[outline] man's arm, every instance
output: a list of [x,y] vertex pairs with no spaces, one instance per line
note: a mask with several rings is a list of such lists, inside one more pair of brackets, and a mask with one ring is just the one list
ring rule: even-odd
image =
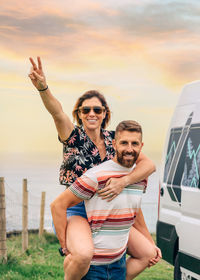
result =
[[67,223],[66,212],[67,208],[71,207],[79,203],[83,200],[74,195],[69,189],[67,189],[56,198],[51,204],[51,211],[56,232],[58,238],[61,246],[62,248],[66,248],[67,247],[66,240],[66,235]]

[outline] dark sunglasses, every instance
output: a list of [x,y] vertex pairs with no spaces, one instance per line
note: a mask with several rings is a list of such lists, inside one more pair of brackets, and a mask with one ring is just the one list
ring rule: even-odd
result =
[[91,110],[93,110],[95,114],[100,114],[105,111],[105,108],[104,107],[96,106],[92,107],[88,106],[83,106],[85,107],[81,107],[80,106],[79,111],[84,114],[88,114]]

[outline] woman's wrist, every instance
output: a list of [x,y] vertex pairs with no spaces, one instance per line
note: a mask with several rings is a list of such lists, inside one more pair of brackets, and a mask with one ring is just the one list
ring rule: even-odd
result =
[[124,187],[128,186],[130,183],[128,175],[127,175],[123,177]]
[[46,85],[46,87],[39,89],[38,90],[39,92],[43,92],[47,90],[48,89],[48,85]]

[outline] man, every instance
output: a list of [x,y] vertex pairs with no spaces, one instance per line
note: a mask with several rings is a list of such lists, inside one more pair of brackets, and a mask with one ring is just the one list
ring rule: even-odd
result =
[[[146,185],[146,180],[137,184],[126,187],[116,198],[109,202],[103,200],[98,196],[97,191],[103,188],[110,177],[120,177],[125,175],[133,169],[136,161],[143,145],[142,140],[142,130],[140,125],[133,121],[123,121],[117,126],[115,134],[115,140],[113,140],[113,146],[115,150],[115,157],[111,160],[105,162],[89,170],[79,178],[63,193],[51,204],[51,209],[56,232],[62,248],[62,252],[67,255],[69,264],[70,253],[67,252],[66,235],[67,220],[66,219],[66,209],[85,200],[85,205],[89,224],[91,229],[94,245],[94,252],[90,267],[88,272],[83,272],[83,280],[112,279],[116,279],[121,280],[130,279],[130,275],[126,276],[126,249],[130,230],[135,220],[136,219],[138,225],[143,224],[140,210],[141,200],[143,190]],[[135,266],[143,269],[147,266],[147,262],[141,262]],[[127,262],[127,271],[133,271],[133,263]],[[65,279],[72,279],[69,275],[65,275]],[[138,212],[139,214],[139,222],[136,218]],[[138,273],[131,272],[134,276]],[[131,266],[130,270],[128,266]]]

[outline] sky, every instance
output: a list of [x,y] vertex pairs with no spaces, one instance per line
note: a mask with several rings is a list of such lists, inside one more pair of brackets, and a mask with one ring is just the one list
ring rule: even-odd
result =
[[28,77],[30,66],[29,57],[41,57],[48,85],[54,95],[61,103],[65,112],[71,117],[71,113],[77,98],[87,90],[96,89],[104,94],[110,106],[112,113],[112,120],[108,128],[114,130],[119,121],[127,119],[133,119],[141,123],[144,133],[144,153],[157,162],[161,159],[165,138],[171,118],[183,86],[187,83],[199,79],[200,71],[200,2],[192,0],[188,1],[124,0],[46,0],[40,1],[20,0],[1,1],[0,18],[0,123],[1,130],[0,149],[0,166],[15,172],[15,168],[22,168],[26,165],[48,166],[55,164],[58,168],[62,158],[62,146],[58,141],[55,127],[51,117],[45,109],[36,90],[32,85]]

